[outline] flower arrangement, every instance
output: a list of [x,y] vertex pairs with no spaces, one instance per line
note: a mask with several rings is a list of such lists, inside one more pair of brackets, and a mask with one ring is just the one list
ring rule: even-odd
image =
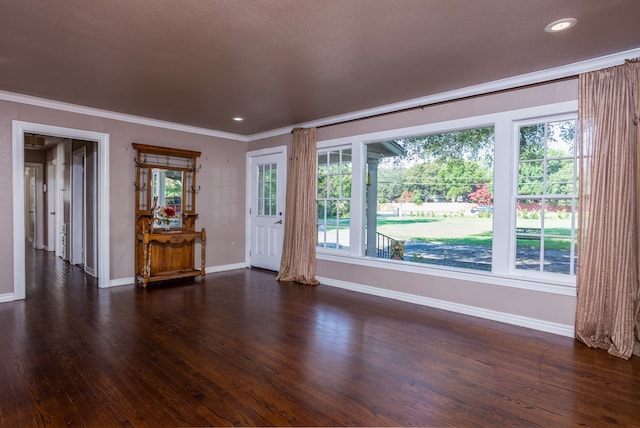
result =
[[169,206],[158,206],[156,209],[156,216],[167,221],[171,218],[175,217],[176,213],[174,208]]
[[158,206],[155,210],[156,217],[161,220],[164,224],[164,229],[169,230],[171,222],[171,219],[175,217],[176,213],[174,208],[169,206]]

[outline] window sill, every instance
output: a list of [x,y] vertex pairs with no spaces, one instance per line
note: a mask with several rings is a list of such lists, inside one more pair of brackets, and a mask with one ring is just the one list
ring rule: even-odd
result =
[[565,280],[554,278],[544,278],[513,274],[499,274],[491,272],[450,268],[445,266],[423,265],[418,263],[404,262],[399,262],[391,260],[366,257],[359,257],[346,254],[331,254],[317,249],[317,259],[360,266],[399,271],[431,276],[509,287],[537,291],[554,294],[570,296],[576,296],[575,276]]

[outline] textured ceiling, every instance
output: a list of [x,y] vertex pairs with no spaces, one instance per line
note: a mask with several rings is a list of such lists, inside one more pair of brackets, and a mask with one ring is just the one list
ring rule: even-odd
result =
[[[0,0],[0,90],[8,91],[161,120],[246,135],[261,132],[567,64],[640,47],[640,0],[173,0]],[[549,34],[542,31],[549,22],[565,17],[577,17],[578,25],[565,33]],[[236,114],[246,118],[241,124],[231,120]]]

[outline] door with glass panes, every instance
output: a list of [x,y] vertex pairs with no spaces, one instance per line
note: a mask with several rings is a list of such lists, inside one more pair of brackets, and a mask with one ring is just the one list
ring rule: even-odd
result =
[[251,171],[251,185],[250,229],[251,233],[250,266],[278,271],[280,266],[284,229],[285,165],[286,160],[284,152],[250,157]]

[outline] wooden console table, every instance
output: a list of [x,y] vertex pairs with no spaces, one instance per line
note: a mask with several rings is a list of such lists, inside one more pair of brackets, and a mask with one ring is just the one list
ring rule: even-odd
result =
[[[135,227],[135,282],[137,286],[141,281],[144,288],[150,282],[197,276],[205,277],[205,263],[206,233],[204,229],[197,231],[195,223],[198,216],[196,212],[196,197],[200,188],[196,183],[196,176],[200,168],[197,163],[200,152],[181,149],[133,143],[132,145],[136,152],[135,164],[136,168],[135,195],[136,206]],[[201,241],[201,269],[195,269],[195,248],[197,239]]]
[[[138,249],[141,247],[142,257],[136,259],[136,272],[135,283],[139,284],[140,279],[144,288],[149,282],[188,277],[200,276],[204,278],[205,274],[206,248],[206,232],[204,228],[200,231],[192,231],[172,230],[168,231],[148,230],[137,234]],[[195,242],[198,238],[201,242],[201,269],[194,269],[194,250]]]

